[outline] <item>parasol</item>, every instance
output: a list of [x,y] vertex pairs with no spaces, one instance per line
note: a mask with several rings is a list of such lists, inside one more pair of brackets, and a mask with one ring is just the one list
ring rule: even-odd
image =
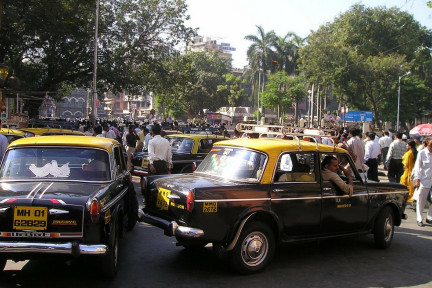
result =
[[412,135],[419,135],[423,136],[428,135],[432,135],[432,124],[421,124],[411,129],[409,134]]

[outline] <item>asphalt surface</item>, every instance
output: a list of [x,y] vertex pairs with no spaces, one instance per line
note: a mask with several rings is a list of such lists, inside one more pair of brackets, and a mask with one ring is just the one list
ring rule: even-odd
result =
[[[213,257],[210,243],[200,252],[191,252],[175,245],[175,239],[163,235],[162,230],[143,223],[138,223],[134,230],[127,234],[120,242],[119,270],[116,280],[110,281],[101,279],[99,270],[92,259],[79,259],[70,266],[58,261],[23,261],[16,263],[9,261],[4,272],[0,275],[0,287],[77,287],[81,288],[114,287],[329,287],[432,287],[432,226],[417,227],[414,210],[406,209],[409,219],[404,221],[400,227],[396,227],[392,246],[386,250],[380,250],[374,247],[373,235],[351,238],[343,238],[318,242],[290,244],[278,244],[274,258],[268,268],[260,274],[249,276],[240,275],[231,269],[226,259],[217,260]],[[134,178],[135,186],[138,193],[138,178]],[[380,181],[386,181],[386,176],[380,176]]]

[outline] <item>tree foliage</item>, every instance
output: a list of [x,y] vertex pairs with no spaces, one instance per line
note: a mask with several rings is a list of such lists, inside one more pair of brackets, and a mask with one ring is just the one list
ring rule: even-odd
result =
[[[411,69],[414,75],[404,79],[402,91],[408,88],[405,83],[418,83],[409,87],[410,95],[404,94],[404,98],[416,95],[428,95],[430,89],[425,86],[429,73],[427,63],[430,59],[430,49],[432,45],[432,37],[431,32],[414,20],[413,16],[396,8],[379,7],[375,8],[367,8],[363,5],[356,4],[348,11],[342,14],[332,22],[320,27],[318,31],[312,34],[309,39],[309,45],[301,49],[300,68],[306,78],[311,82],[327,85],[333,85],[336,95],[345,95],[345,99],[350,108],[373,111],[375,119],[386,121],[395,121],[397,106],[397,93],[399,77]],[[402,122],[413,120],[412,113],[401,113]],[[407,103],[401,102],[401,111],[409,111]],[[430,105],[421,109],[430,109]]]
[[[223,85],[227,85],[225,75],[230,72],[230,64],[228,59],[223,57],[217,52],[189,52],[187,53],[165,58],[164,66],[163,70],[168,71],[164,78],[161,78],[154,90],[156,95],[158,95],[158,100],[170,107],[176,105],[188,114],[188,118],[204,117],[203,109],[207,108],[215,112],[219,107],[228,105],[228,94],[222,91],[218,91],[218,86]],[[238,91],[238,96],[242,93]]]

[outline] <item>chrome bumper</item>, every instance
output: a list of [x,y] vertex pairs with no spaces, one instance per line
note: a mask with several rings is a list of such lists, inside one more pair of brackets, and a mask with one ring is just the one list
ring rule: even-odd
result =
[[108,246],[104,245],[90,245],[80,244],[76,242],[56,243],[42,243],[22,242],[18,242],[13,241],[7,242],[2,241],[0,244],[0,253],[37,253],[54,254],[58,254],[83,255],[105,255],[108,251]]
[[164,234],[168,236],[175,236],[181,238],[185,238],[190,239],[195,238],[199,238],[204,236],[204,231],[200,229],[190,227],[180,226],[174,221],[170,222],[161,218],[150,215],[143,212],[142,209],[138,209],[138,216],[139,222],[144,222],[160,228],[164,230]]

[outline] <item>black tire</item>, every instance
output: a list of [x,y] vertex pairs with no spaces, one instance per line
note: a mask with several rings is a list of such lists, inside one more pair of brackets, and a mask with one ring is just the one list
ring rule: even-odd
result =
[[231,265],[239,272],[246,275],[257,273],[264,270],[273,257],[275,246],[274,233],[264,222],[253,221],[246,224],[244,227],[236,244],[232,250],[228,252],[228,255]]
[[118,260],[119,238],[119,227],[118,223],[116,223],[115,228],[114,244],[109,246],[108,254],[102,257],[101,258],[101,271],[104,278],[104,279],[108,279],[110,280],[114,279],[117,273],[118,264]]
[[385,249],[389,247],[392,241],[394,233],[394,220],[393,211],[390,207],[386,206],[380,212],[375,220],[374,233],[374,240],[377,247],[381,249]]
[[139,206],[138,201],[135,190],[134,189],[133,184],[130,184],[128,194],[129,194],[128,199],[129,197],[128,221],[127,225],[126,230],[129,231],[133,230],[136,225],[138,218],[138,212]]
[[0,259],[0,271],[4,271],[2,270],[4,269],[6,265],[7,259]]

